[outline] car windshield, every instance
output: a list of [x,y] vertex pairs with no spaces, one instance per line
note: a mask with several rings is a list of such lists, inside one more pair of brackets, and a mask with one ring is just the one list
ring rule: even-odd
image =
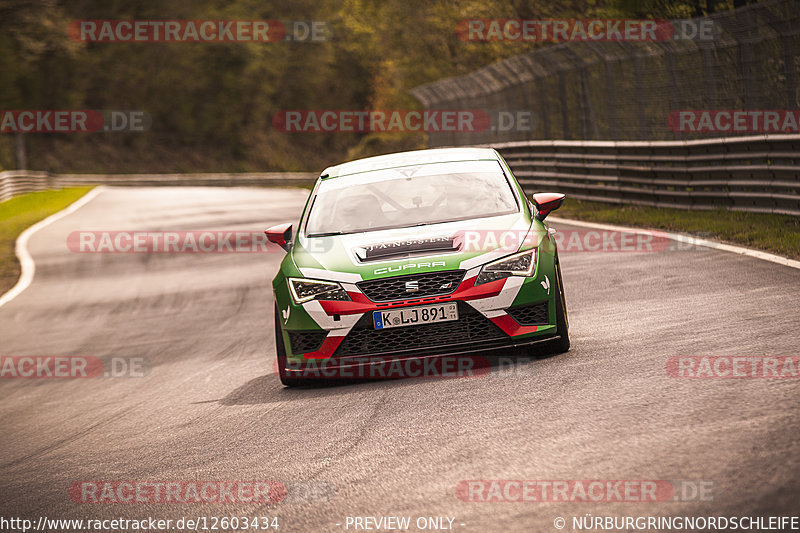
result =
[[368,172],[321,181],[311,208],[306,225],[306,235],[310,237],[336,234],[364,232],[493,216],[518,212],[518,207],[510,185],[497,161],[467,161],[429,164]]

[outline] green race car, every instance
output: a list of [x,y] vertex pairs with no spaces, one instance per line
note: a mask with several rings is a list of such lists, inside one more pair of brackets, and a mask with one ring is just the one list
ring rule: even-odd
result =
[[537,344],[537,353],[559,353],[569,350],[568,321],[556,243],[543,219],[563,203],[564,194],[538,193],[529,202],[505,161],[495,150],[486,148],[450,148],[399,153],[358,160],[328,168],[320,175],[306,204],[295,233],[291,224],[276,225],[266,231],[269,240],[288,251],[273,282],[275,305],[275,332],[278,370],[282,382],[289,387],[315,378],[352,376],[352,369],[392,361],[448,356],[460,357],[481,352]]

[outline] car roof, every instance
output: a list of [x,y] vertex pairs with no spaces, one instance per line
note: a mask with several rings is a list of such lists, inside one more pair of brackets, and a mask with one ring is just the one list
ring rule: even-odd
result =
[[463,161],[498,160],[497,152],[491,148],[469,148],[439,148],[396,153],[371,157],[340,164],[326,169],[321,173],[321,178],[325,179],[371,171],[425,164]]

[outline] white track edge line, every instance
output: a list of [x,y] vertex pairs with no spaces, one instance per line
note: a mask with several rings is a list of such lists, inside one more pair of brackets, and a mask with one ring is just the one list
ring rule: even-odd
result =
[[699,238],[688,235],[673,233],[655,229],[637,228],[589,222],[558,217],[548,217],[549,221],[582,227],[614,231],[621,231],[641,233],[645,232],[655,234],[679,242],[696,245],[747,256],[793,268],[800,269],[800,261],[794,260],[781,256],[753,249]]
[[105,189],[99,185],[65,208],[25,229],[16,240],[15,253],[20,263],[21,273],[17,283],[8,291],[0,297],[0,307],[11,301],[26,289],[33,280],[35,272],[35,263],[27,248],[28,241],[36,232],[45,227],[76,211],[88,203]]

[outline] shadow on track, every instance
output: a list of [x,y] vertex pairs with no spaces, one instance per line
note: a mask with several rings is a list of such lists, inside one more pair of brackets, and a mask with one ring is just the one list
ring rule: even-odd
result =
[[537,362],[555,357],[555,355],[503,355],[481,356],[482,364],[471,367],[469,372],[462,375],[448,375],[401,377],[367,377],[355,379],[321,379],[306,386],[294,388],[286,388],[282,386],[276,374],[267,374],[254,378],[234,390],[218,401],[220,405],[227,406],[267,404],[291,401],[306,401],[312,398],[322,398],[348,394],[359,389],[355,387],[400,387],[417,385],[423,382],[434,383],[441,380],[472,379],[493,375],[500,375],[504,372],[522,372],[530,374],[536,371],[535,366]]

